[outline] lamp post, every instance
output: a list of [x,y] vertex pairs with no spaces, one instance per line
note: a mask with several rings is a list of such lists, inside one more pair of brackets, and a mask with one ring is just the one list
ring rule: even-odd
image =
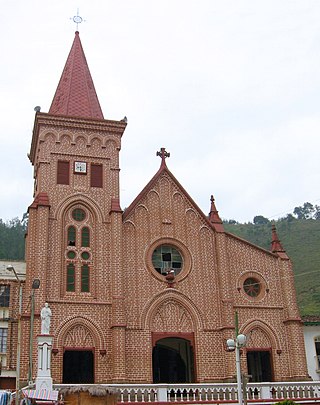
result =
[[242,334],[238,334],[235,340],[233,339],[228,339],[226,343],[227,343],[227,350],[230,351],[235,351],[236,355],[236,371],[237,383],[238,401],[239,405],[243,405],[243,400],[242,383],[241,374],[240,353],[240,349],[245,346],[246,342],[246,336]]
[[16,405],[20,404],[19,403],[20,397],[20,367],[21,345],[21,326],[22,304],[22,286],[21,281],[18,276],[13,266],[12,265],[8,265],[6,270],[12,271],[14,274],[18,282],[19,292],[19,301],[18,322],[18,333],[17,340],[16,371],[16,396],[15,401]]
[[238,317],[238,313],[236,311],[235,316],[235,330],[236,338],[234,339],[228,339],[226,343],[227,343],[227,350],[230,351],[235,351],[236,353],[236,371],[237,383],[238,401],[239,405],[243,405],[243,396],[242,383],[241,372],[240,353],[240,349],[246,345],[246,341],[247,339],[245,335],[239,333]]
[[34,279],[32,284],[31,303],[31,308],[30,327],[30,331],[29,352],[29,363],[28,376],[28,380],[29,386],[32,382],[32,378],[33,360],[33,337],[34,321],[35,301],[34,297],[36,288],[37,289],[39,289],[40,285],[40,280],[38,279]]

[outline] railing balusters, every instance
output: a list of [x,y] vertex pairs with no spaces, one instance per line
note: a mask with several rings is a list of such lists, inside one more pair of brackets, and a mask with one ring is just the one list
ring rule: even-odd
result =
[[[206,383],[202,384],[101,384],[102,387],[108,388],[112,391],[118,392],[118,404],[150,404],[160,402],[168,402],[174,403],[179,402],[192,403],[196,404],[197,402],[212,403],[219,401],[226,405],[233,405],[234,401],[237,401],[237,385],[234,383]],[[320,381],[306,382],[283,382],[261,383],[248,383],[244,395],[247,400],[249,405],[251,401],[262,400],[270,404],[286,399],[299,400],[299,404],[314,399],[319,399],[320,395]],[[53,387],[58,390],[67,386],[60,384]]]

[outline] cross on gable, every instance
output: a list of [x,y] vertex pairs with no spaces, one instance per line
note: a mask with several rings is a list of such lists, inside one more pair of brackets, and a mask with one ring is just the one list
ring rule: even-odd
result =
[[162,160],[162,164],[165,164],[165,159],[168,157],[170,157],[170,153],[169,153],[164,149],[166,148],[161,148],[160,151],[157,151],[156,156],[160,156]]

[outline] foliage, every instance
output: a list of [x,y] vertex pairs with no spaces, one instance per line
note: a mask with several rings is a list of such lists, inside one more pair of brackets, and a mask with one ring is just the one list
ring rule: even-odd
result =
[[319,220],[320,218],[320,207],[317,205],[313,206],[310,202],[306,202],[302,205],[304,206],[295,207],[293,213],[297,218],[298,219],[314,219]]
[[26,229],[27,223],[27,219],[25,214],[21,222],[17,217],[9,221],[5,222],[0,218],[0,260],[24,260],[24,237]]
[[284,400],[280,402],[275,403],[274,405],[297,405],[299,404],[294,401],[289,399],[285,399],[287,400]]
[[261,215],[257,216],[256,215],[253,219],[253,223],[256,225],[261,225],[269,223],[269,222],[268,218],[266,218]]

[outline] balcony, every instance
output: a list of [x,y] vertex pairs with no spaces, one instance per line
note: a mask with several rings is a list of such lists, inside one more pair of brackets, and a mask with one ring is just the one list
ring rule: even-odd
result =
[[[174,403],[189,403],[234,404],[238,402],[237,387],[235,383],[218,383],[214,384],[109,384],[102,384],[98,386],[104,388],[112,392],[116,392],[118,397],[118,405],[136,403]],[[307,404],[320,402],[320,381],[310,381],[306,382],[290,382],[258,383],[248,383],[244,397],[246,403],[257,403],[272,404],[287,399],[291,399],[301,404],[303,403]],[[79,386],[79,391],[88,391],[95,386],[82,384],[80,386],[72,385],[74,392]],[[71,385],[58,384],[54,386],[54,389],[66,392]]]

